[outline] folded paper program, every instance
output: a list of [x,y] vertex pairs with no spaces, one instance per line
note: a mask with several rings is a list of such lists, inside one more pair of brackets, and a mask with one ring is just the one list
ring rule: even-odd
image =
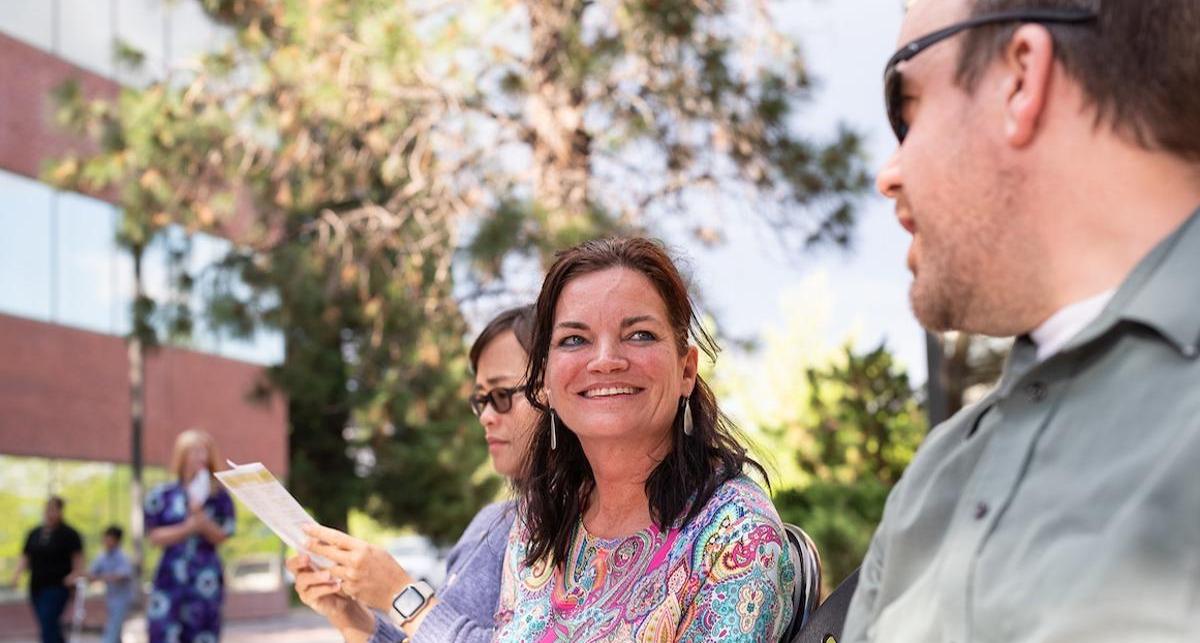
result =
[[301,528],[307,524],[317,524],[298,502],[261,463],[238,465],[228,460],[231,470],[214,473],[216,477],[236,499],[253,513],[289,546],[308,555],[316,567],[325,568],[333,564],[328,559],[308,553],[303,546],[307,538]]

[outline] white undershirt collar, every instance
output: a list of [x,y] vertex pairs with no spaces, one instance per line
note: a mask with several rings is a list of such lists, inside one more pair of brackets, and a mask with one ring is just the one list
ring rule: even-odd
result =
[[1042,361],[1058,352],[1061,348],[1098,316],[1116,292],[1114,288],[1066,306],[1057,311],[1042,324],[1029,334],[1037,347],[1037,361]]

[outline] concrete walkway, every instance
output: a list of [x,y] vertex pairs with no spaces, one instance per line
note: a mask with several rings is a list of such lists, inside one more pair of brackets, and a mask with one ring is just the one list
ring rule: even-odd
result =
[[[323,618],[306,608],[294,608],[284,616],[266,619],[232,621],[225,624],[221,638],[222,643],[340,643],[343,639]],[[128,619],[123,630],[122,643],[143,643],[147,641],[145,619],[140,614]],[[99,632],[84,632],[80,637],[69,639],[70,643],[100,643]],[[5,638],[0,634],[0,640],[16,643],[22,639]],[[35,643],[35,639],[28,639],[28,643]]]

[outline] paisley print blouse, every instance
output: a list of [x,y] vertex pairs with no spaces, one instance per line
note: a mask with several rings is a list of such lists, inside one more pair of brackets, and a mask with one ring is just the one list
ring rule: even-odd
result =
[[528,568],[523,563],[526,551],[525,533],[519,520],[511,530],[506,552],[497,617],[496,641],[548,643],[554,641],[777,641],[791,618],[791,598],[796,579],[780,520],[765,491],[744,475],[722,485],[692,522],[663,531],[653,526],[625,538],[596,538],[579,523],[565,569],[542,560]]

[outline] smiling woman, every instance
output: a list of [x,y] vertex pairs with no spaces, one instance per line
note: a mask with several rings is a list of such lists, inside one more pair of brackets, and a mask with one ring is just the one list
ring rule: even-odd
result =
[[509,536],[497,622],[497,641],[672,640],[777,641],[789,621],[795,572],[788,557],[781,523],[764,490],[744,475],[746,468],[766,476],[734,438],[735,429],[718,408],[712,392],[697,374],[698,346],[715,358],[716,345],[698,324],[684,281],[663,248],[653,241],[635,238],[591,241],[561,253],[547,275],[538,300],[526,395],[541,412],[521,482],[521,521]]

